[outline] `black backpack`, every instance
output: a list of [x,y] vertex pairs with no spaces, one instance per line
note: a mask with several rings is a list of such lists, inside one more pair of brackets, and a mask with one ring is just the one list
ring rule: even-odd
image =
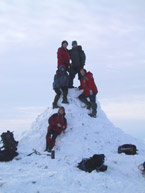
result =
[[18,141],[15,141],[13,133],[9,131],[5,132],[1,134],[1,138],[3,143],[3,146],[5,150],[9,150],[9,152],[13,152],[12,153],[16,151],[17,151],[17,149]]
[[118,153],[124,153],[128,155],[133,155],[137,154],[137,149],[135,145],[129,144],[125,144],[123,145],[118,147]]
[[3,143],[3,147],[0,148],[0,149],[4,148],[4,150],[0,150],[0,161],[9,161],[13,159],[13,158],[19,154],[16,152],[17,150],[18,141],[15,141],[14,137],[12,132],[8,131],[6,132],[5,132],[1,134],[1,138]]
[[105,164],[104,166],[105,156],[104,154],[94,154],[92,157],[83,159],[78,165],[77,167],[82,170],[90,173],[91,172],[94,170],[96,170],[97,172],[101,171],[99,172],[103,172],[107,170],[107,166]]

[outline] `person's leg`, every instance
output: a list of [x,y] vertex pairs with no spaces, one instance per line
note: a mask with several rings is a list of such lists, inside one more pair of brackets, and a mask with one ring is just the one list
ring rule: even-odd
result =
[[68,88],[67,87],[63,87],[62,89],[63,95],[63,99],[62,103],[68,104],[67,96],[68,92]]
[[97,112],[97,108],[96,97],[96,93],[94,93],[94,94],[89,96],[92,110],[92,113],[88,114],[92,117],[96,117]]
[[51,141],[51,149],[54,147],[55,143],[55,141],[57,137],[59,134],[58,132],[54,130],[53,133]]
[[60,89],[57,88],[53,90],[56,92],[56,96],[55,96],[53,104],[53,108],[59,108],[59,105],[58,107],[57,103],[60,97],[61,93]]
[[51,135],[53,132],[53,130],[51,129],[49,129],[46,136],[46,147],[45,151],[49,151],[51,144]]
[[78,78],[78,80],[81,80],[82,76],[81,77],[80,70],[82,68],[78,67],[80,68],[77,68]]
[[91,103],[87,100],[87,96],[83,94],[79,95],[78,97],[81,101],[82,102],[87,106],[87,109],[90,109],[91,107]]
[[73,81],[77,72],[75,68],[73,67],[71,67],[69,77],[69,88],[73,88]]

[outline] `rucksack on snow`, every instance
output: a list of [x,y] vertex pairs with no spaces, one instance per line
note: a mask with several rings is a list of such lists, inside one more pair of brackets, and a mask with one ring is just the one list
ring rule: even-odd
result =
[[105,156],[104,154],[94,154],[92,157],[83,159],[78,165],[77,167],[82,170],[90,173],[91,172],[94,170],[96,170],[98,172],[103,172],[107,170],[107,166],[105,164],[104,166]]
[[2,149],[4,150],[0,150],[0,161],[9,161],[13,159],[13,158],[19,154],[16,152],[17,150],[18,141],[15,141],[14,137],[12,132],[8,131],[6,132],[5,132],[1,134],[1,138],[3,145],[4,146],[0,148],[0,149],[4,148]]
[[124,153],[128,155],[132,155],[137,154],[137,149],[135,145],[129,144],[125,144],[123,145],[118,147],[118,153]]

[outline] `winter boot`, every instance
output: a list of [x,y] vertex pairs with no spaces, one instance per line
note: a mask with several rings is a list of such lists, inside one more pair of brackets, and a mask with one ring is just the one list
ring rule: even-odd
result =
[[67,96],[68,92],[68,90],[63,90],[63,99],[62,103],[67,104],[68,104]]
[[92,113],[88,114],[91,118],[92,117],[96,118],[97,110],[97,104],[95,102],[91,102]]
[[51,152],[51,148],[48,146],[45,150],[45,151],[50,152]]
[[57,108],[61,107],[57,105],[58,104],[53,103],[53,109]]
[[52,146],[52,142],[50,141],[49,143],[47,142],[45,151],[50,152],[51,152]]
[[58,107],[57,103],[60,97],[60,95],[56,95],[54,99],[53,106],[53,110],[55,108],[59,108],[59,105]]
[[91,103],[86,99],[81,99],[81,100],[86,106],[86,108],[90,110],[91,108]]

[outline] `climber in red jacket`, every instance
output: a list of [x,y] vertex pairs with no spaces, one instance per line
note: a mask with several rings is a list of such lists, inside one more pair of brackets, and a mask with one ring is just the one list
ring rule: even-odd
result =
[[64,107],[60,107],[58,110],[58,113],[53,114],[49,119],[48,122],[49,124],[47,133],[46,138],[46,151],[49,151],[50,152],[53,147],[54,147],[56,138],[57,138],[57,136],[61,134],[61,132],[65,133],[64,132],[67,126],[67,121],[65,117],[65,111]]
[[[94,81],[93,74],[90,72],[86,72],[86,70],[85,69],[81,69],[80,71],[81,77],[82,75],[81,82],[81,86],[80,84],[79,89],[83,89],[83,93],[78,97],[82,102],[86,104],[87,108],[88,109],[92,109],[92,113],[91,113],[88,115],[95,118],[97,113],[97,106],[96,99],[96,95],[98,92],[98,90]],[[86,99],[89,98],[90,100],[90,102]]]
[[60,48],[58,48],[57,55],[57,65],[58,69],[61,65],[65,66],[68,71],[69,71],[70,65],[70,57],[67,49],[68,43],[68,42],[64,40],[62,43]]

